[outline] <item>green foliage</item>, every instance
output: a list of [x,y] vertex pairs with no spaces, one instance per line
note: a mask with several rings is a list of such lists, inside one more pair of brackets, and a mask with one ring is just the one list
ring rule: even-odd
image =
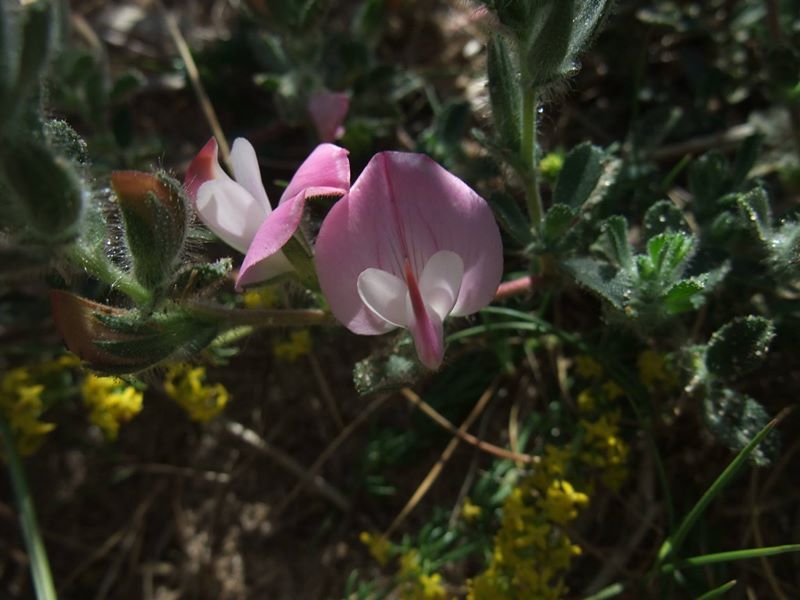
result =
[[[737,452],[744,448],[755,435],[769,423],[771,417],[760,403],[748,396],[718,385],[712,385],[703,401],[703,415],[708,428],[720,442],[732,450]],[[756,465],[763,466],[771,464],[778,455],[780,446],[778,435],[770,435],[752,452],[751,459]]]
[[589,201],[601,181],[606,161],[606,155],[602,149],[587,142],[585,142],[573,148],[566,156],[553,193],[553,202],[570,206],[575,209],[579,209]]
[[101,373],[112,374],[135,373],[149,368],[167,359],[179,359],[196,354],[211,342],[219,332],[219,324],[184,310],[160,311],[149,315],[137,310],[123,310],[100,304],[61,290],[52,290],[50,296],[55,323],[70,350],[84,361],[92,369]]
[[489,42],[487,50],[487,69],[489,94],[492,112],[499,141],[508,145],[510,149],[518,149],[521,123],[521,94],[519,78],[519,67],[515,63],[515,56],[505,38],[497,34],[493,34]]
[[594,250],[605,258],[604,262],[589,258],[567,259],[562,267],[579,283],[596,293],[615,309],[619,318],[646,330],[659,329],[676,316],[698,308],[704,304],[707,293],[718,285],[729,269],[726,265],[697,275],[687,275],[687,269],[698,244],[694,237],[681,231],[669,231],[655,235],[647,241],[646,252],[635,256],[628,240],[628,229],[624,217],[614,216],[602,221],[600,234],[593,246]]
[[533,237],[527,217],[523,213],[515,199],[509,195],[502,192],[495,192],[488,199],[489,204],[493,210],[496,218],[505,232],[515,241],[519,244],[524,246],[529,244],[533,241]]
[[577,55],[590,43],[611,9],[612,2],[605,0],[492,0],[484,3],[495,11],[501,24],[505,26],[515,41],[520,58],[523,86],[536,89],[548,86],[575,73]]
[[88,194],[83,181],[70,160],[55,153],[43,143],[33,139],[16,139],[13,151],[0,151],[2,166],[2,180],[7,190],[8,213],[12,218],[18,234],[23,231],[21,237],[30,237],[34,243],[46,245],[58,245],[69,241],[77,236]]
[[708,372],[715,377],[722,379],[732,379],[740,377],[756,369],[761,365],[765,358],[772,340],[775,334],[774,325],[769,319],[753,316],[737,318],[724,326],[713,334],[706,349],[705,360]]
[[117,172],[112,175],[112,184],[124,219],[127,244],[133,260],[134,273],[138,281],[149,290],[159,292],[172,281],[185,240],[188,217],[187,201],[182,186],[164,172],[154,175],[137,172]]

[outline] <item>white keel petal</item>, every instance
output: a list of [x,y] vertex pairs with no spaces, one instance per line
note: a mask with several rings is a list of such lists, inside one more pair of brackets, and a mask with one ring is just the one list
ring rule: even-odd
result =
[[425,302],[439,317],[443,321],[450,313],[457,301],[464,274],[464,263],[459,255],[451,251],[443,250],[432,255],[425,265],[419,280],[420,292]]
[[407,327],[406,306],[407,287],[405,283],[399,278],[392,274],[376,268],[367,268],[359,276],[357,282],[358,293],[363,303],[376,315],[391,325],[402,327]]

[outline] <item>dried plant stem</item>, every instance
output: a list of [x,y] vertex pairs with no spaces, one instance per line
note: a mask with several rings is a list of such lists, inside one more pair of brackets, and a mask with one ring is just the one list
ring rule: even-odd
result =
[[309,349],[308,357],[314,376],[317,381],[319,388],[327,409],[334,421],[338,430],[344,429],[344,424],[341,413],[338,408],[338,404],[320,363],[313,349]]
[[57,598],[45,546],[39,529],[32,497],[28,488],[23,466],[19,456],[11,430],[4,417],[0,415],[0,445],[8,470],[18,511],[18,516],[23,537],[30,563],[30,568],[37,600],[56,600]]
[[[409,388],[405,388],[400,391],[408,401],[418,408],[440,426],[466,443],[498,458],[516,461],[523,464],[531,464],[539,461],[539,457],[531,455],[518,453],[481,440],[475,436],[466,432],[464,425],[458,428]],[[468,429],[469,424],[465,421]]]
[[336,437],[329,444],[307,470],[305,475],[285,497],[279,506],[277,506],[274,512],[275,516],[282,514],[285,509],[292,503],[299,493],[303,491],[317,474],[330,457],[355,430],[359,427],[379,408],[388,400],[390,396],[381,396],[368,405],[356,418],[344,427]]
[[213,106],[204,87],[201,82],[199,72],[188,45],[173,15],[167,11],[161,0],[156,0],[156,4],[172,39],[178,51],[186,69],[187,76],[211,130],[218,143],[220,155],[226,166],[231,170],[230,149],[219,121]]
[[350,508],[350,503],[343,493],[333,487],[317,474],[312,475],[300,464],[294,459],[265,440],[254,431],[234,421],[224,421],[223,426],[225,432],[254,448],[297,477],[302,481],[311,483],[318,492],[343,512],[347,512]]
[[[438,416],[437,423],[442,424],[442,421],[448,424],[445,428],[454,430],[455,436],[450,441],[426,476],[385,532],[382,537],[387,539],[398,528],[428,491],[439,475],[459,444],[466,432],[480,415],[494,395],[496,388],[496,384],[492,384],[482,395],[460,427],[456,428],[432,409],[429,409]],[[412,391],[407,388],[401,391],[413,404],[422,408],[422,404],[427,405]]]

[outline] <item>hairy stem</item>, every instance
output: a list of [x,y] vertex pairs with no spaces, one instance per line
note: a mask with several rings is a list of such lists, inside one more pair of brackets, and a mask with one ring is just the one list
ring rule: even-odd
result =
[[134,279],[131,275],[123,271],[107,259],[87,250],[76,243],[70,250],[67,255],[70,261],[79,266],[92,276],[132,299],[138,305],[148,305],[152,299],[151,293]]

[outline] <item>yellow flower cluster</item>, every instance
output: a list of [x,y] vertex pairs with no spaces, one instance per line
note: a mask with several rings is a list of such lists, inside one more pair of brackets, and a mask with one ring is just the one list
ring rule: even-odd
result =
[[19,452],[24,455],[31,454],[39,448],[47,433],[53,430],[56,425],[41,420],[41,416],[45,409],[42,400],[42,394],[45,387],[34,379],[30,369],[24,368],[16,368],[6,373],[0,382],[0,410],[7,421]]
[[206,371],[205,367],[194,367],[187,363],[176,363],[169,366],[164,381],[164,389],[168,396],[179,404],[188,414],[193,421],[207,422],[219,415],[229,401],[229,392],[221,383],[210,385],[205,383]]
[[271,308],[277,305],[279,299],[277,291],[274,286],[265,286],[249,290],[243,294],[242,301],[245,307],[250,309],[263,308]]
[[274,356],[278,359],[293,362],[299,358],[308,354],[311,349],[311,338],[309,330],[300,330],[291,332],[288,340],[285,340],[274,343],[273,348]]
[[579,457],[583,463],[596,470],[598,478],[609,488],[617,491],[628,476],[627,461],[629,453],[629,448],[625,441],[621,438],[619,428],[620,412],[616,410],[601,415],[594,422],[583,418],[579,422],[579,428],[584,434],[582,451]]
[[401,581],[400,594],[400,600],[447,600],[448,597],[440,573],[425,573],[421,565],[419,553],[412,548],[400,556],[400,570],[398,576]]
[[679,384],[679,380],[677,372],[669,367],[666,358],[666,354],[652,350],[645,350],[638,355],[637,364],[640,379],[645,386],[652,390],[656,389],[660,389],[668,393],[676,390]]
[[492,557],[488,568],[477,577],[469,581],[468,600],[511,600],[521,598],[536,600],[559,600],[567,591],[563,576],[570,567],[573,558],[581,553],[581,548],[573,542],[559,525],[565,525],[577,517],[580,509],[588,505],[589,497],[584,493],[576,491],[569,481],[553,476],[564,471],[564,465],[557,460],[551,464],[545,457],[537,468],[538,472],[525,478],[509,495],[503,505],[500,529],[495,537]]
[[364,531],[359,534],[359,540],[367,547],[371,555],[376,559],[378,563],[384,566],[388,563],[391,545],[388,539],[381,534]]
[[495,538],[491,562],[485,571],[469,582],[468,600],[509,600],[521,598],[533,600],[556,600],[565,597],[568,591],[564,578],[574,558],[582,552],[580,546],[574,544],[565,531],[565,526],[574,521],[589,502],[589,495],[598,480],[613,489],[618,489],[627,476],[628,446],[620,436],[620,410],[609,406],[625,394],[619,385],[611,380],[604,380],[603,367],[589,357],[576,357],[575,364],[576,375],[592,384],[577,395],[578,408],[582,416],[572,439],[563,445],[545,444],[540,463],[512,491],[503,505],[501,524]]
[[81,386],[81,393],[85,404],[90,410],[89,420],[99,428],[108,439],[113,440],[117,438],[120,425],[131,420],[142,410],[143,398],[143,393],[120,378],[99,376],[90,373],[86,375]]

